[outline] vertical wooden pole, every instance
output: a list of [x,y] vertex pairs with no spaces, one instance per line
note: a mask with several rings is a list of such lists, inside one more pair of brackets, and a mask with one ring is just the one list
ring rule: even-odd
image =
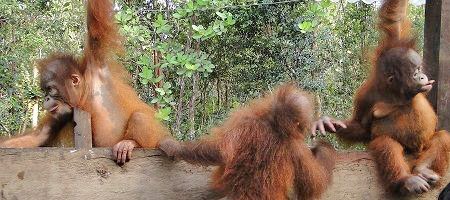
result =
[[[425,17],[424,40],[424,60],[426,68],[427,73],[429,74],[431,79],[438,81],[439,53],[440,36],[441,20],[441,0],[427,0],[425,7]],[[433,90],[429,92],[427,96],[429,100],[435,109],[437,108],[437,82],[434,86]]]
[[441,6],[442,6],[441,15],[441,29],[440,40],[439,63],[439,82],[437,96],[437,109],[439,117],[440,128],[450,130],[450,0],[443,0]]
[[75,148],[78,149],[87,149],[92,148],[92,135],[91,122],[91,118],[90,114],[82,110],[75,108],[74,109],[74,119],[76,126],[75,124],[74,131],[74,136]]
[[450,0],[427,0],[426,6],[425,33],[424,56],[425,62],[428,67],[428,71],[432,78],[437,81],[433,89],[428,96],[430,101],[436,110],[439,118],[439,128],[442,129],[450,130]]

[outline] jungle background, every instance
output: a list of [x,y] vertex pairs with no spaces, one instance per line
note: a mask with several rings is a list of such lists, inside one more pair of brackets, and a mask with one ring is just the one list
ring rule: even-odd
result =
[[[366,77],[370,66],[370,52],[377,43],[376,19],[377,3],[367,4],[360,1],[330,0],[315,1],[309,0],[276,1],[268,0],[257,1],[239,0],[194,0],[190,1],[168,0],[115,0],[116,18],[123,36],[126,52],[120,59],[130,74],[130,82],[138,92],[142,100],[158,108],[157,117],[171,128],[173,135],[179,140],[191,140],[207,133],[208,129],[218,124],[235,108],[287,81],[297,81],[302,88],[315,94],[317,103],[317,113],[343,118],[350,117],[352,109],[352,97],[356,89]],[[44,114],[35,66],[36,60],[56,51],[68,52],[80,55],[84,45],[85,29],[85,8],[82,0],[31,0],[27,1],[3,0],[0,4],[0,135],[16,135],[35,125],[38,118]],[[411,6],[409,16],[412,20],[419,47],[423,47],[424,6]],[[329,138],[337,148],[349,148],[333,139]]]

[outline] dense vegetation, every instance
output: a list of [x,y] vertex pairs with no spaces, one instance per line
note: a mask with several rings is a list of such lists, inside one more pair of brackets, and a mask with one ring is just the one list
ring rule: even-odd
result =
[[[376,6],[362,3],[348,3],[344,1],[333,3],[328,0],[316,1],[264,1],[260,2],[235,0],[196,0],[185,3],[170,0],[158,1],[116,0],[117,20],[125,37],[126,54],[120,59],[131,75],[130,80],[143,100],[158,107],[158,117],[171,127],[174,135],[179,139],[192,139],[204,134],[208,128],[220,122],[230,110],[258,96],[282,82],[295,80],[306,90],[313,92],[316,96],[318,113],[344,118],[350,116],[352,96],[355,90],[366,77],[370,60],[370,50],[376,43]],[[31,126],[31,117],[34,105],[39,103],[41,94],[36,82],[36,73],[33,69],[34,61],[54,51],[62,51],[80,54],[84,44],[85,25],[83,1],[61,0],[57,1],[45,0],[22,1],[5,0],[0,2],[0,132],[5,135],[20,132]],[[412,7],[410,13],[418,39],[422,41],[424,17],[424,7]]]

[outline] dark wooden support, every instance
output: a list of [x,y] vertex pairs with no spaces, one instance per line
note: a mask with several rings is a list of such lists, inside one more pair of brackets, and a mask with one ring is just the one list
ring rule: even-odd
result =
[[450,130],[450,0],[443,0],[441,6],[441,29],[440,40],[439,63],[439,82],[437,96],[437,110],[439,117],[440,128]]
[[428,94],[428,97],[433,106],[436,110],[439,118],[439,129],[443,129],[450,130],[450,1],[446,0],[427,0],[426,5],[426,13],[425,11],[426,19],[425,24],[424,59],[427,66],[428,72],[432,78],[438,82],[434,85],[434,89]]
[[[441,0],[427,0],[425,7],[425,16],[424,39],[424,59],[426,68],[428,73],[432,79],[438,81],[439,51],[440,38],[441,6]],[[437,82],[431,92],[427,95],[429,100],[432,104],[436,110],[437,104]]]
[[92,148],[92,135],[91,122],[91,118],[90,114],[82,110],[78,109],[74,109],[74,117],[73,117],[76,124],[74,131],[75,135],[74,133],[75,148],[78,149],[88,149]]

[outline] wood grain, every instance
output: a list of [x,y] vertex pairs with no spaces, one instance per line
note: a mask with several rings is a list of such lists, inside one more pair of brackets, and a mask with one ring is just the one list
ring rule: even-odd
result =
[[439,65],[439,82],[437,94],[437,111],[439,118],[439,125],[440,129],[450,130],[450,1],[446,0],[442,1],[441,8],[441,31],[440,37]]
[[91,122],[91,118],[90,114],[82,110],[78,109],[74,109],[74,120],[76,124],[74,128],[74,134],[75,148],[80,149],[88,149],[92,148],[92,135]]
[[[82,150],[57,148],[39,148],[37,149],[0,149],[0,184],[1,188],[0,199],[90,199],[153,199],[158,200],[183,199],[187,200],[202,199],[218,199],[217,195],[208,190],[208,181],[212,168],[199,167],[182,162],[175,162],[168,159],[159,151],[146,149],[136,149],[133,153],[133,160],[121,167],[116,165],[112,160],[111,149],[107,148],[81,149]],[[346,199],[364,200],[389,199],[401,199],[387,195],[377,182],[376,173],[372,160],[366,152],[340,152],[335,170],[333,183],[322,198],[327,200]],[[436,188],[430,192],[413,199],[435,199],[442,188]],[[445,182],[449,180],[447,175]]]

